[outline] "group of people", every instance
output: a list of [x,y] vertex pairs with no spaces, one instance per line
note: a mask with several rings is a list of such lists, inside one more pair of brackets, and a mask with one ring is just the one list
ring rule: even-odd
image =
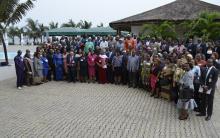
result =
[[214,42],[205,42],[200,39],[196,42],[193,42],[193,39],[189,39],[188,42],[184,43],[180,41],[168,39],[164,40],[160,38],[152,38],[148,37],[143,40],[135,36],[127,35],[126,37],[118,36],[114,37],[110,36],[106,37],[89,37],[85,36],[79,37],[61,37],[60,40],[53,38],[43,45],[44,46],[37,47],[33,57],[31,55],[29,50],[27,50],[24,57],[20,56],[23,54],[19,49],[18,54],[14,59],[17,77],[17,88],[21,90],[23,86],[38,85],[52,80],[59,81],[68,81],[69,83],[79,81],[83,83],[95,83],[97,82],[101,84],[110,83],[117,85],[128,85],[128,87],[139,88],[144,89],[149,92],[151,97],[160,98],[165,86],[168,89],[171,100],[175,102],[180,112],[179,117],[180,120],[185,120],[188,118],[190,109],[199,112],[198,116],[206,116],[205,120],[209,121],[211,118],[213,110],[213,103],[217,80],[218,80],[218,70],[220,67],[219,57],[220,51],[220,45],[218,41]]

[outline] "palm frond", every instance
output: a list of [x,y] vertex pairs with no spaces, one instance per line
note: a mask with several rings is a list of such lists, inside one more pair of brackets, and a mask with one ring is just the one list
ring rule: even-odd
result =
[[17,7],[19,0],[1,0],[0,3],[0,22],[6,22],[7,20],[14,11],[15,8]]
[[7,26],[8,25],[11,23],[13,24],[19,22],[22,18],[25,14],[26,16],[27,11],[34,7],[33,1],[36,1],[34,0],[27,0],[26,2],[18,4],[14,11],[10,16],[7,22]]

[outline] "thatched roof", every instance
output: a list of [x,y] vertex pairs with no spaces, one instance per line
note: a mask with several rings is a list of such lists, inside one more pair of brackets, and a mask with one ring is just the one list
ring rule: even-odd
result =
[[148,22],[162,21],[166,20],[171,21],[176,21],[191,20],[197,18],[200,13],[204,11],[215,11],[220,12],[220,6],[208,3],[203,1],[197,0],[177,0],[173,2],[157,8],[153,9],[149,11],[138,14],[121,20],[115,21],[110,23],[110,26],[114,28],[115,29],[119,29],[117,28],[122,27],[123,29],[123,25],[139,25]]

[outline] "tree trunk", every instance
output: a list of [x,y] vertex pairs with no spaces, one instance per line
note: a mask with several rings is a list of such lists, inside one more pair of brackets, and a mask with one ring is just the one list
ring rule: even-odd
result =
[[5,58],[6,65],[8,65],[9,64],[8,59],[7,49],[4,39],[3,34],[1,34],[1,38],[4,50]]
[[41,45],[43,42],[42,36],[41,35]]
[[15,45],[15,37],[13,35],[12,40],[13,45]]
[[21,42],[21,36],[19,36],[19,41],[21,46],[22,45]]
[[33,45],[35,45],[35,42],[36,38],[34,36],[33,40],[34,38]]

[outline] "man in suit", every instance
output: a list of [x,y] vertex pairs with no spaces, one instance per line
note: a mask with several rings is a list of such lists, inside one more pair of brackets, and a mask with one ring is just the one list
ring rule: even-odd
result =
[[67,57],[67,64],[68,68],[69,82],[75,82],[76,80],[76,72],[77,60],[75,56],[74,57],[74,52],[71,50],[69,55]]
[[201,84],[201,88],[200,92],[204,92],[202,94],[202,103],[200,111],[200,114],[196,115],[199,116],[206,116],[206,112],[207,113],[207,117],[204,119],[207,121],[209,121],[211,118],[213,111],[213,103],[215,91],[216,85],[218,78],[218,71],[213,65],[214,62],[213,59],[208,59],[207,63],[207,67],[202,69]]
[[106,56],[108,57],[107,62],[107,79],[108,83],[114,83],[114,73],[112,69],[112,62],[114,55],[115,57],[115,52],[113,51],[113,47],[110,47],[106,49]]
[[[202,54],[206,55],[207,48],[206,43],[203,42],[201,38],[199,40],[198,38],[197,50],[200,49]],[[199,53],[198,50],[197,53]]]
[[131,55],[131,56],[128,57],[128,60],[127,69],[129,73],[129,87],[132,87],[132,85],[134,89],[135,88],[137,87],[137,75],[139,68],[139,58],[134,51],[133,51]]
[[193,45],[193,40],[191,39],[189,39],[189,43],[186,45],[188,53],[189,52],[192,56],[193,55],[194,58],[196,54],[197,47],[194,43]]

